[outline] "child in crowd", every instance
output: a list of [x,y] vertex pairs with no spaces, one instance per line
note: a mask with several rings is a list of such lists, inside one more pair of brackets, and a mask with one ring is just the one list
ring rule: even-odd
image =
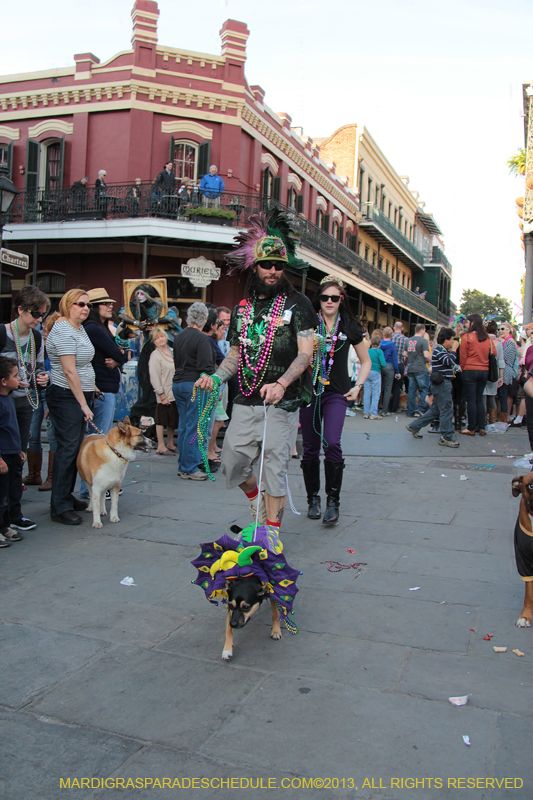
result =
[[371,345],[369,350],[369,354],[371,361],[371,370],[365,383],[364,396],[364,418],[372,420],[381,420],[382,416],[378,414],[378,405],[381,391],[382,373],[386,366],[386,364],[383,352],[380,348],[382,337],[374,332],[371,339]]
[[16,530],[9,527],[10,523],[9,512],[10,498],[16,498],[19,502],[22,497],[23,488],[22,483],[22,466],[25,460],[25,455],[21,450],[21,442],[14,401],[11,393],[19,388],[20,381],[18,364],[15,360],[4,356],[0,356],[0,547],[9,547],[12,542],[21,540],[23,536]]

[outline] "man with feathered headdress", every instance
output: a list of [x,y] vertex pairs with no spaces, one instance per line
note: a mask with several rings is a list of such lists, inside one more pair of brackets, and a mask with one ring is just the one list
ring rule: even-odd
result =
[[[298,429],[298,408],[310,402],[310,398],[303,400],[303,375],[309,367],[313,353],[314,331],[318,323],[316,313],[307,297],[295,291],[285,275],[285,267],[303,271],[308,265],[296,258],[296,249],[286,217],[276,210],[267,217],[263,214],[250,216],[250,229],[235,237],[238,246],[225,257],[229,267],[228,274],[247,273],[245,298],[233,309],[228,334],[230,351],[213,378],[204,375],[197,384],[202,389],[212,389],[237,374],[239,382],[239,393],[234,402],[231,422],[225,437],[222,455],[222,471],[225,475],[228,488],[240,487],[250,501],[250,509],[254,520],[259,503],[258,523],[280,527],[286,503],[286,476]],[[253,468],[262,450],[264,455],[263,476],[264,506]],[[265,417],[264,404],[268,405],[265,437]]]

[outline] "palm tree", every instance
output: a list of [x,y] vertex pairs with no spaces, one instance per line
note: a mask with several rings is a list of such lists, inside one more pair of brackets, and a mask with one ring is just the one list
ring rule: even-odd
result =
[[520,148],[515,154],[507,160],[507,165],[511,174],[521,175],[525,175],[526,163],[526,151],[524,148]]

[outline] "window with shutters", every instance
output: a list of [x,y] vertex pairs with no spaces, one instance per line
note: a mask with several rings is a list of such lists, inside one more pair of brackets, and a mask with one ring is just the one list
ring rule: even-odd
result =
[[37,277],[37,287],[48,296],[56,296],[61,297],[65,292],[65,275],[57,272],[38,272]]
[[275,176],[272,180],[272,191],[271,195],[273,200],[281,201],[281,176]]
[[263,195],[267,197],[271,197],[272,193],[272,174],[268,167],[263,171],[262,184],[262,191]]
[[372,265],[375,266],[377,265],[377,251],[375,250],[373,250],[372,259]]
[[367,262],[369,259],[369,247],[370,246],[366,245],[364,247],[364,257]]
[[188,141],[176,141],[174,149],[174,169],[175,175],[178,180],[188,177],[191,181],[195,182],[204,175],[198,176],[197,172],[198,160],[198,145]]
[[385,267],[386,275],[389,275],[390,273],[390,264],[389,260],[386,260],[385,263]]
[[381,257],[379,257],[378,262],[378,267],[380,271],[383,271],[383,258]]
[[331,232],[330,231],[330,215],[328,214],[324,214],[322,220],[322,230],[327,233]]
[[0,142],[0,166],[7,167],[8,173],[8,178],[11,179],[12,177],[12,163],[13,143],[11,142],[5,144]]
[[321,208],[317,208],[316,217],[316,225],[320,228],[322,228],[324,214]]
[[294,187],[290,186],[288,190],[287,206],[292,209],[296,210],[297,195]]
[[304,197],[302,194],[296,196],[296,210],[298,214],[303,214],[304,212]]
[[46,190],[54,192],[59,190],[62,188],[60,184],[61,176],[61,146],[60,141],[49,143],[46,149],[46,165],[45,186]]
[[332,236],[336,239],[338,239],[338,235],[339,227],[338,223],[335,219],[333,222],[332,231]]

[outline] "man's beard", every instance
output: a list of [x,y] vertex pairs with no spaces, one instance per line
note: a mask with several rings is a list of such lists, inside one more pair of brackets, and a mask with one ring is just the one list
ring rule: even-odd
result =
[[295,291],[292,286],[285,276],[284,272],[281,273],[279,280],[275,283],[267,283],[264,279],[260,279],[256,271],[253,267],[249,273],[245,293],[248,298],[253,296],[260,297],[267,299],[271,299],[282,293],[288,296]]

